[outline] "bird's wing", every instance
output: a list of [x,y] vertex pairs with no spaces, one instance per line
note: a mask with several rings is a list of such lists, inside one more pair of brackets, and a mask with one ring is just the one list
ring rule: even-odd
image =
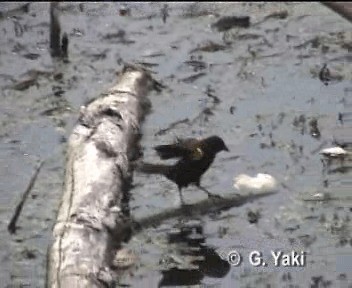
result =
[[176,143],[171,144],[167,145],[161,145],[154,147],[161,159],[180,158],[187,158],[191,157],[192,158],[197,157],[199,158],[200,151],[201,151],[199,147],[199,142],[200,141],[195,138],[191,138],[183,139],[178,138]]

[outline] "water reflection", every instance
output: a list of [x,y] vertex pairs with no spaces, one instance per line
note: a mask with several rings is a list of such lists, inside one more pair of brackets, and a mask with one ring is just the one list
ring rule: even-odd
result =
[[177,252],[181,255],[181,261],[166,261],[169,263],[163,263],[166,268],[161,270],[162,278],[159,283],[158,287],[185,285],[199,285],[204,277],[218,278],[222,278],[226,276],[230,269],[230,264],[219,256],[215,249],[206,245],[205,242],[205,237],[203,233],[203,227],[201,223],[196,220],[192,220],[173,230],[168,233],[168,243],[179,243]]

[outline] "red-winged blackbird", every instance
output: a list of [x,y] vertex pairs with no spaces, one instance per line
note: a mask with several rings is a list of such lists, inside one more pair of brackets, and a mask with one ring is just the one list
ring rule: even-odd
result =
[[186,187],[190,184],[194,184],[208,194],[208,196],[215,196],[200,185],[201,178],[213,162],[217,153],[221,151],[229,151],[223,140],[217,136],[212,136],[207,138],[199,140],[194,138],[180,139],[175,143],[167,145],[161,145],[154,147],[161,159],[180,158],[180,159],[177,163],[173,165],[157,164],[143,163],[139,165],[138,170],[145,173],[156,174],[161,174],[177,184],[182,204],[184,203],[181,191],[183,187]]

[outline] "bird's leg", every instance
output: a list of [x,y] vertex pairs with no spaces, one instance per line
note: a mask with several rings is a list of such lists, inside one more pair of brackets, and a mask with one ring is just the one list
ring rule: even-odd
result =
[[206,193],[207,193],[208,197],[211,198],[222,198],[220,195],[214,194],[210,192],[205,188],[199,185],[197,185],[199,189],[200,189]]

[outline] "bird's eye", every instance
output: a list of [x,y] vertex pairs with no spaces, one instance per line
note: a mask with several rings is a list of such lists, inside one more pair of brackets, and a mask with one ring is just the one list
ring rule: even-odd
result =
[[204,153],[199,147],[195,149],[192,154],[192,158],[196,160],[199,160],[203,157]]

